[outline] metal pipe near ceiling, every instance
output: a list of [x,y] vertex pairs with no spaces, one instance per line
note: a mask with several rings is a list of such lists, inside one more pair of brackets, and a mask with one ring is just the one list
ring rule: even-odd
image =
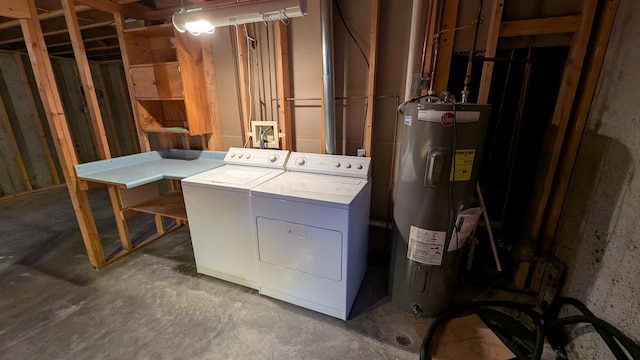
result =
[[335,111],[334,88],[333,51],[333,41],[332,20],[333,4],[331,0],[320,0],[322,55],[323,81],[324,133],[324,149],[326,154],[335,154]]

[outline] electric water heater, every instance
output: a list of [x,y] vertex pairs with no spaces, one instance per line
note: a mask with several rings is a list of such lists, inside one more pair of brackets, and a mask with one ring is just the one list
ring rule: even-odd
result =
[[392,301],[402,308],[422,316],[435,316],[452,304],[454,292],[459,285],[458,274],[461,252],[474,230],[481,213],[476,201],[476,187],[490,112],[490,105],[438,103],[409,103],[405,108],[403,130],[393,215],[394,227],[389,287]]

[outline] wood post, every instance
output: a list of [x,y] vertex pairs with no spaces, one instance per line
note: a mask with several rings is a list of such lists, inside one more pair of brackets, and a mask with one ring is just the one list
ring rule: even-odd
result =
[[[504,5],[504,0],[493,0],[492,9],[485,49],[485,57],[490,58],[494,58],[496,54],[498,42],[500,35],[502,16]],[[479,88],[478,99],[478,104],[487,104],[489,95],[494,66],[494,62],[490,61],[484,62]]]
[[104,252],[100,242],[99,237],[86,192],[79,188],[74,167],[78,163],[70,132],[64,111],[47,51],[42,30],[38,18],[34,0],[27,0],[28,6],[31,15],[31,19],[21,19],[20,22],[35,77],[54,141],[69,192],[70,197],[90,262],[94,267],[99,268],[105,265]]
[[284,138],[281,149],[294,151],[293,143],[292,114],[292,102],[287,100],[291,95],[291,74],[289,52],[289,45],[288,26],[281,22],[275,22],[275,35],[277,79],[278,100],[280,127],[280,131],[284,134]]
[[[219,109],[218,92],[216,78],[216,73],[213,55],[213,46],[210,38],[205,36],[201,40],[202,54],[204,66],[204,75],[206,79],[207,99],[208,108],[210,113],[211,129],[211,133],[206,135],[201,135],[201,141],[203,149],[214,150],[223,150],[222,129]],[[208,135],[208,140],[206,139]]]
[[365,136],[364,143],[366,156],[371,156],[373,137],[373,124],[375,107],[376,71],[377,60],[378,38],[379,12],[379,0],[373,0],[372,3],[371,15],[370,38],[369,63],[367,97],[367,112],[365,122]]
[[539,163],[541,167],[538,172],[532,197],[534,200],[529,210],[527,235],[533,239],[538,239],[556,171],[563,146],[568,125],[588,45],[598,0],[587,0],[583,2],[582,19],[579,31],[574,33],[567,61],[565,66],[554,112],[550,126],[547,130],[543,142],[543,150]]
[[[248,66],[251,66],[248,62],[248,50],[247,43],[244,31],[245,31],[245,25],[236,25],[236,39],[238,55],[237,58],[238,63],[237,66],[238,70],[241,101],[241,105],[243,125],[242,139],[243,143],[247,141],[249,135],[248,134],[251,130],[251,121],[249,113],[249,110],[252,105],[249,100],[249,93],[251,90],[248,81]],[[252,147],[252,143],[250,140],[247,144],[248,147]]]
[[594,36],[586,61],[583,79],[581,79],[578,97],[571,115],[571,124],[563,148],[548,206],[541,236],[541,251],[543,255],[548,255],[552,248],[553,242],[568,189],[570,179],[588,118],[608,43],[620,0],[607,0],[598,12]]

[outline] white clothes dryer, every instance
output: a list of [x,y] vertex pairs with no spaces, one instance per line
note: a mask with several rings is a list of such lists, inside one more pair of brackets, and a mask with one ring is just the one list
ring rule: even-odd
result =
[[197,271],[200,273],[258,290],[256,268],[257,246],[251,213],[250,189],[266,181],[282,174],[289,154],[288,150],[256,149],[237,148],[231,147],[224,158],[225,165],[181,180]]
[[287,165],[287,172],[253,188],[251,192],[251,200],[258,245],[258,273],[259,293],[345,320],[353,304],[366,270],[371,185],[369,180],[370,158],[292,152]]

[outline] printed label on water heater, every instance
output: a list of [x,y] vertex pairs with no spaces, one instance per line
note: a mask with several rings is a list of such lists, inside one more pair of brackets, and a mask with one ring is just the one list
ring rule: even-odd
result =
[[450,181],[469,181],[471,177],[476,149],[457,149],[455,152],[454,162],[452,162],[450,177]]
[[407,116],[404,117],[404,125],[406,125],[411,126],[412,122],[412,116],[407,115]]
[[442,231],[434,231],[411,226],[409,237],[407,257],[411,260],[429,265],[441,265],[443,255],[446,236],[446,232]]
[[458,230],[452,233],[447,251],[449,252],[454,251],[465,246],[469,239],[475,231],[477,224],[482,213],[481,207],[475,207],[461,211],[457,217],[456,224],[456,229]]

